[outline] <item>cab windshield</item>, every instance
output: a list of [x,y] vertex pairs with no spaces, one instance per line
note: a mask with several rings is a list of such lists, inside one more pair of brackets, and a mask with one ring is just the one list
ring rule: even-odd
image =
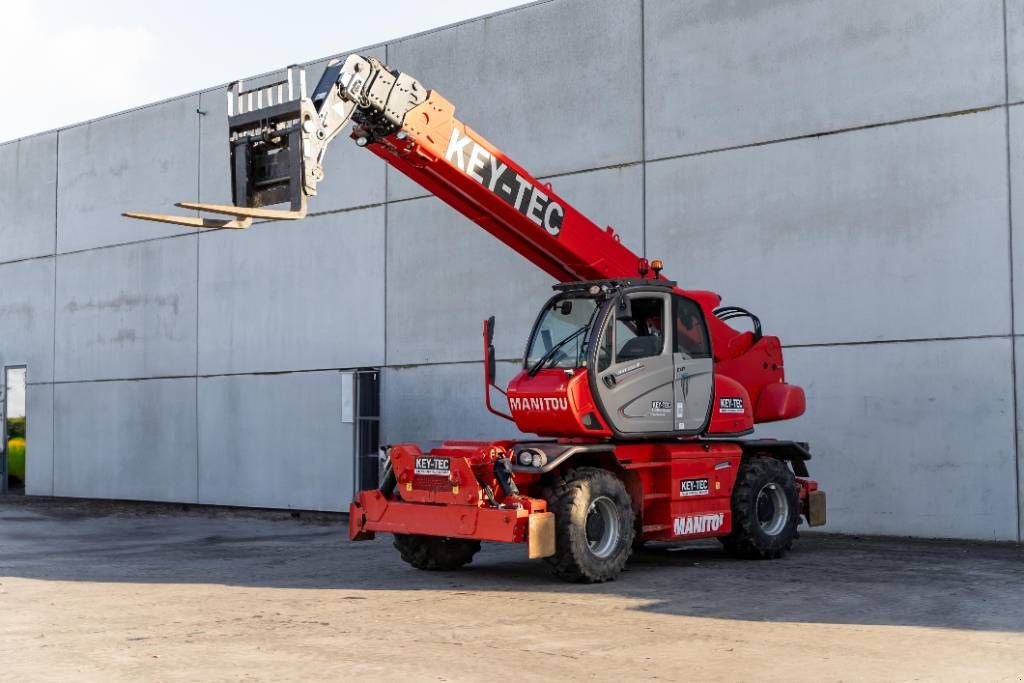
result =
[[564,297],[556,300],[543,311],[534,331],[526,359],[526,368],[532,368],[544,358],[543,367],[574,368],[585,365],[591,323],[597,310],[596,299],[583,297]]

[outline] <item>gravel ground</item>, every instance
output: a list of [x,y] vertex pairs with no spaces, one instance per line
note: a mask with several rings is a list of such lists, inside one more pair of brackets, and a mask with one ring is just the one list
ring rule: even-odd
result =
[[725,558],[714,543],[649,548],[638,554],[618,581],[598,586],[568,585],[547,578],[543,563],[526,561],[524,548],[486,545],[471,567],[457,572],[422,573],[401,563],[388,538],[349,544],[342,516],[8,497],[0,499],[0,681],[430,680],[434,681],[531,680],[1024,680],[1024,547],[1011,545],[806,535],[786,560],[744,563]]

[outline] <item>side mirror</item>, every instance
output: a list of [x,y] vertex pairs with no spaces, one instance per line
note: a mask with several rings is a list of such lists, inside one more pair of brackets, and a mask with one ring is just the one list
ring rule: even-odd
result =
[[495,318],[491,316],[483,322],[484,362],[485,382],[484,386],[485,402],[488,411],[510,421],[514,421],[513,417],[494,408],[491,402],[491,387],[495,388],[504,395],[504,391],[495,385],[496,369],[495,351],[493,341]]
[[615,306],[616,306],[616,320],[632,320],[633,316],[631,304],[631,300],[627,296],[623,295],[617,299]]

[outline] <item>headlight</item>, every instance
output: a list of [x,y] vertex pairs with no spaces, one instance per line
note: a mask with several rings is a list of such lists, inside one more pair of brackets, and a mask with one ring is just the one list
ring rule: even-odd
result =
[[537,450],[523,449],[518,455],[518,461],[521,466],[539,468],[543,467],[547,462],[547,455],[542,451]]

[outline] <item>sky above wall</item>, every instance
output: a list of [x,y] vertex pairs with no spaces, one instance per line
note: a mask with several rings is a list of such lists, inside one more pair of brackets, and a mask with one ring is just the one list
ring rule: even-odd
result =
[[0,142],[82,121],[230,81],[370,45],[523,4],[525,0],[389,0],[385,2],[356,2],[341,0],[325,3],[208,0],[75,2],[66,0],[7,0],[0,23],[0,78],[5,106],[0,108]]

